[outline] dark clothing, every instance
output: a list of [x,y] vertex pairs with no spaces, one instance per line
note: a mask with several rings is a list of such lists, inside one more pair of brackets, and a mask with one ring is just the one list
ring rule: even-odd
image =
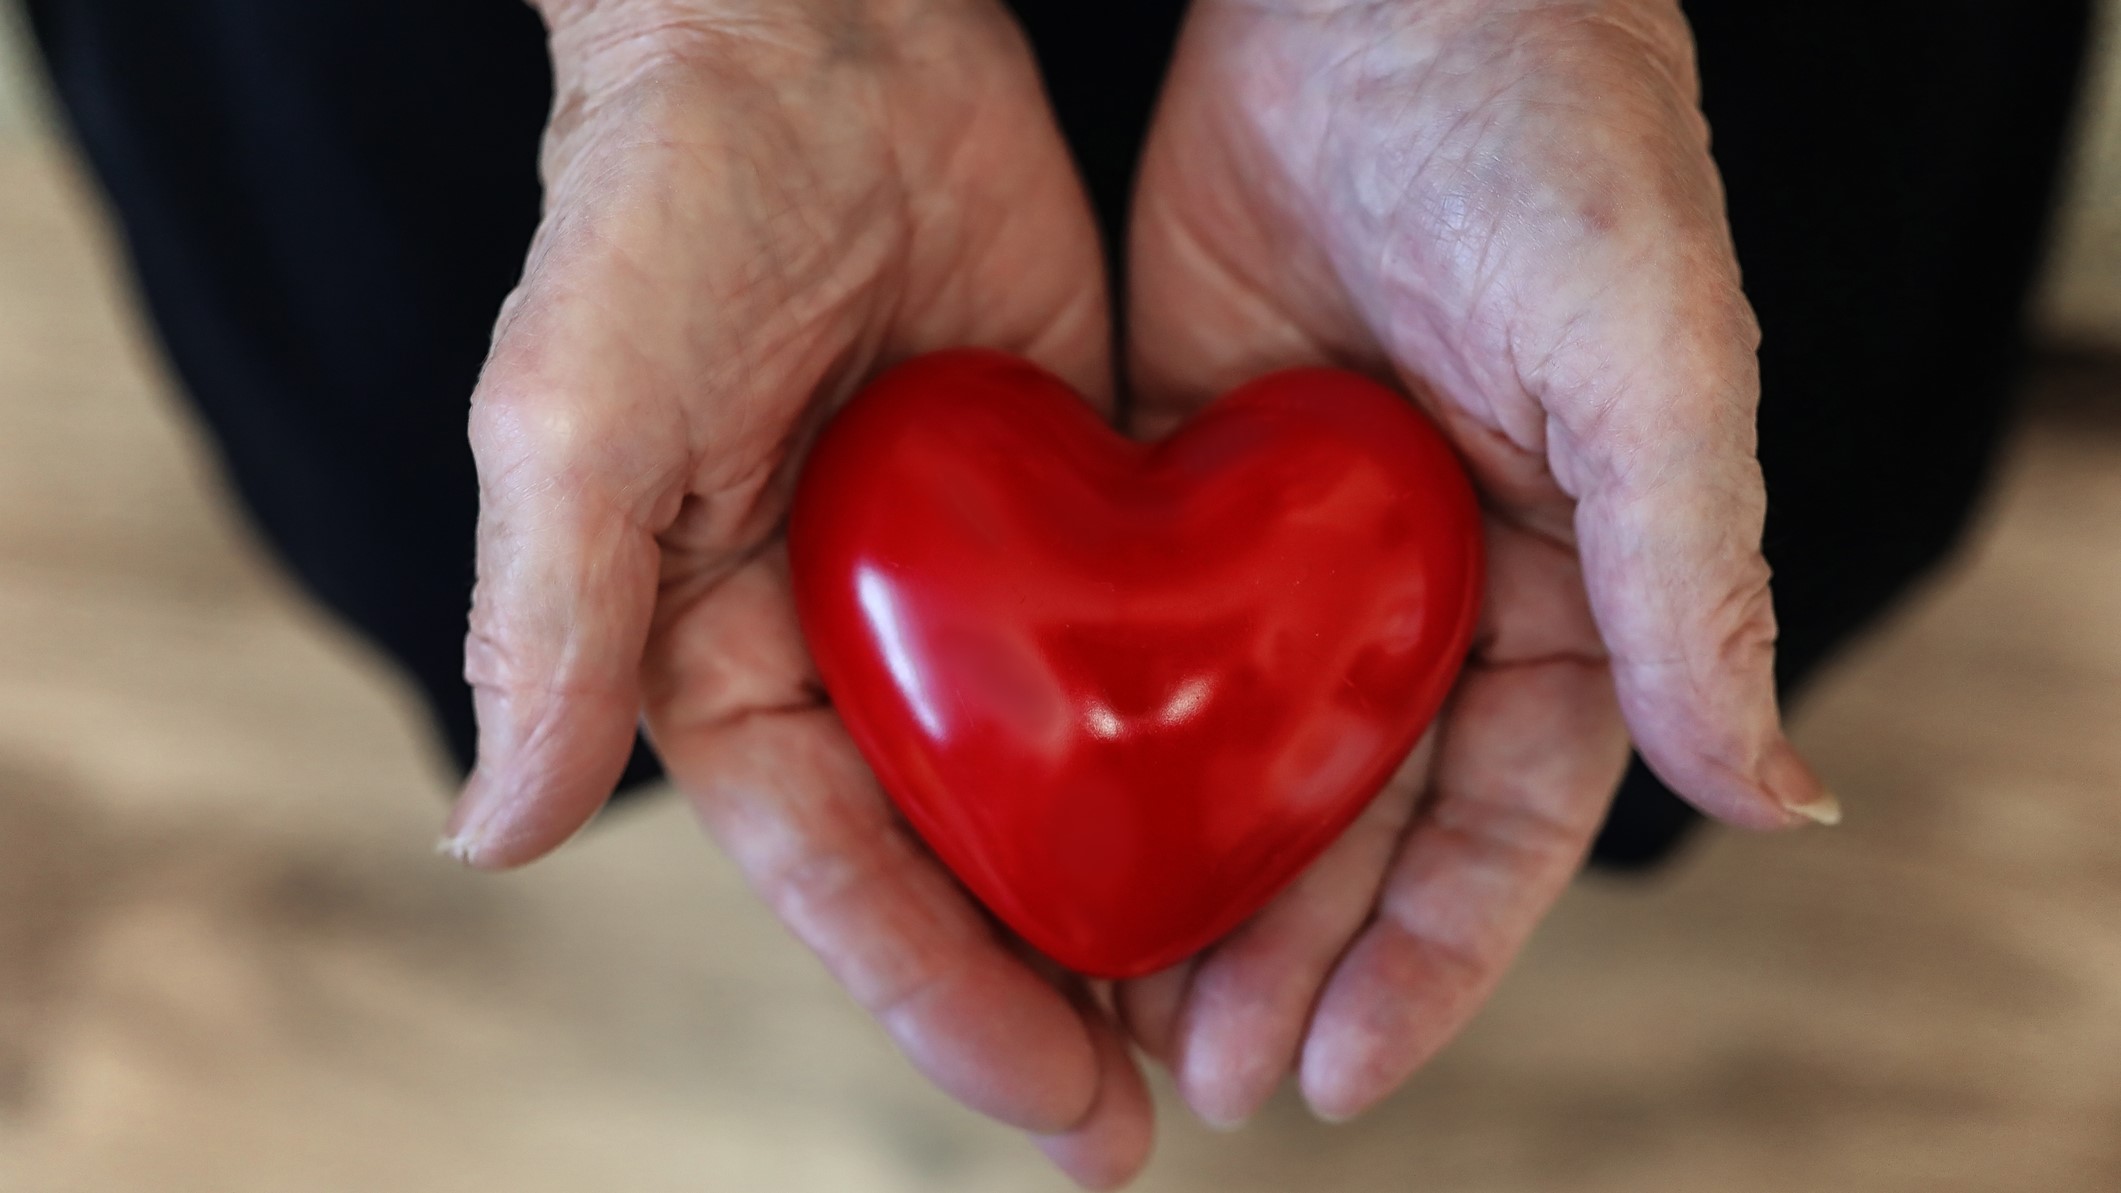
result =
[[[33,27],[77,136],[112,201],[161,341],[259,529],[311,591],[397,660],[421,689],[454,756],[468,766],[474,734],[459,657],[472,572],[475,479],[464,435],[465,410],[498,305],[515,279],[538,213],[535,148],[551,94],[540,26],[521,0],[28,0]],[[1761,454],[1770,494],[1767,552],[1776,569],[1783,683],[1790,690],[1945,553],[1966,521],[1998,439],[2089,20],[2086,0],[1918,0],[1850,5],[1836,0],[1722,0],[1692,4],[1712,125],[1747,283],[1765,329]],[[1017,0],[1108,232],[1121,228],[1131,168],[1182,6],[1172,0]],[[1626,782],[1597,850],[1607,863],[1638,864],[1666,853],[1694,817],[1638,766]],[[655,761],[639,750],[628,783],[653,777]]]

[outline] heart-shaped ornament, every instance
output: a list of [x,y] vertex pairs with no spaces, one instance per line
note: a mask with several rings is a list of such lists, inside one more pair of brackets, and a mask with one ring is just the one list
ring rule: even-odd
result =
[[1161,443],[1123,439],[1058,378],[1007,354],[961,349],[918,358],[889,371],[851,400],[819,438],[795,495],[788,538],[798,615],[824,682],[853,739],[899,808],[940,859],[1010,928],[1065,967],[1099,977],[1133,977],[1179,961],[1229,931],[1282,889],[1356,817],[1407,755],[1448,694],[1474,633],[1482,585],[1482,531],[1474,493],[1446,440],[1409,402],[1359,375],[1317,368],[1277,373],[1230,392]]

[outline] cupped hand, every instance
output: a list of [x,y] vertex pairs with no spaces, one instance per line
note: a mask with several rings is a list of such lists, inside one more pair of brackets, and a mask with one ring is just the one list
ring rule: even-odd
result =
[[520,286],[505,308],[470,414],[482,502],[467,673],[476,690],[481,752],[444,846],[474,866],[509,867],[548,853],[582,826],[612,792],[642,717],[676,784],[765,900],[932,1079],[971,1107],[1028,1130],[1078,1180],[1109,1185],[1137,1169],[1149,1145],[1149,1105],[1123,1037],[1081,988],[1045,977],[996,931],[896,819],[820,691],[795,623],[780,529],[796,463],[834,404],[885,363],[926,350],[973,343],[1027,355],[1109,403],[1108,310],[1095,230],[1019,34],[987,0],[547,0],[559,96],[545,146],[546,213]]
[[1442,424],[1471,468],[1485,505],[1491,576],[1481,632],[1452,703],[1387,792],[1289,891],[1232,936],[1182,966],[1124,987],[1120,1004],[1137,1039],[1172,1065],[1187,1101],[1213,1123],[1242,1122],[1293,1068],[1310,1106],[1329,1119],[1357,1114],[1395,1088],[1470,1018],[1583,859],[1623,769],[1630,739],[1672,789],[1713,815],[1757,829],[1834,819],[1838,809],[1781,730],[1771,673],[1774,625],[1760,540],[1765,499],[1754,452],[1757,328],[1744,300],[1696,93],[1690,34],[1673,0],[1198,0],[1143,165],[1130,249],[1128,365],[1143,431],[1157,433],[1232,384],[1279,366],[1328,361],[1396,380]]

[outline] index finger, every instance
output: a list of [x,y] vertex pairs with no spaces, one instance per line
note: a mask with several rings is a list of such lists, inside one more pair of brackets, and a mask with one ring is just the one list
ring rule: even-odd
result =
[[659,632],[646,681],[649,728],[670,776],[753,889],[932,1081],[971,1108],[1015,1126],[1050,1135],[1073,1128],[1091,1111],[1098,1093],[1100,1064],[1090,1027],[1071,1001],[1006,946],[992,925],[898,818],[836,716],[804,679],[810,672],[777,557],[761,557],[715,585],[695,610],[677,610]]

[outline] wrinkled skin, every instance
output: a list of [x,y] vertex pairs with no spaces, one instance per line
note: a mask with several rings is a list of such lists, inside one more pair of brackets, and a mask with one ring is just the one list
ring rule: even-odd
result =
[[1363,819],[1269,909],[1190,963],[1112,991],[1087,989],[1001,937],[897,820],[821,695],[793,618],[778,525],[805,445],[834,404],[885,363],[933,348],[974,343],[1029,355],[1109,405],[1113,339],[1094,229],[1019,35],[988,0],[548,0],[560,97],[546,149],[547,215],[473,401],[471,434],[482,481],[479,574],[466,667],[478,694],[482,753],[445,843],[472,865],[506,867],[549,853],[595,813],[622,769],[636,718],[644,718],[675,782],[761,895],[933,1080],[974,1109],[1025,1129],[1080,1183],[1116,1185],[1147,1159],[1151,1110],[1127,1038],[1174,1066],[1187,1101],[1211,1123],[1241,1122],[1292,1069],[1316,1111],[1345,1118],[1389,1093],[1464,1024],[1581,861],[1633,740],[1672,786],[1715,816],[1761,829],[1832,817],[1831,800],[1782,736],[1771,687],[1772,618],[1759,546],[1763,501],[1753,447],[1755,329],[1740,290],[1694,93],[1689,37],[1671,0],[1200,1],[1152,136],[1129,254],[1129,377],[1141,431],[1155,434],[1225,388],[1275,366],[1324,361],[1394,378],[1438,417],[1471,464],[1488,508],[1492,583],[1474,659],[1442,720]]
[[779,526],[803,447],[834,403],[889,360],[958,343],[998,347],[1038,359],[1093,396],[1111,393],[1105,282],[1091,218],[1017,32],[993,10],[965,3],[872,14],[765,0],[747,17],[592,8],[554,16],[560,100],[544,160],[549,210],[473,401],[471,432],[482,484],[478,583],[466,660],[482,726],[480,760],[451,825],[453,850],[480,867],[525,863],[564,842],[609,796],[642,714],[674,780],[755,888],[934,1081],[975,1109],[1035,1133],[1073,1173],[1109,1184],[1148,1149],[1148,1104],[1135,1066],[1111,1018],[1019,957],[901,825],[822,697],[795,623]]
[[1231,383],[1289,362],[1328,361],[1399,379],[1446,427],[1473,469],[1487,508],[1491,575],[1482,634],[1430,748],[1294,890],[1202,958],[1126,989],[1121,1003],[1139,1041],[1172,1064],[1186,1098],[1211,1123],[1241,1122],[1293,1066],[1312,1108],[1332,1119],[1360,1112],[1398,1085],[1468,1020],[1582,860],[1624,767],[1629,732],[1660,775],[1709,813],[1760,829],[1834,816],[1831,802],[1780,732],[1770,673],[1774,628],[1759,540],[1765,503],[1753,454],[1757,331],[1744,301],[1696,99],[1690,36],[1668,0],[1575,3],[1438,0],[1405,4],[1207,2],[1195,9],[1153,137],[1132,236],[1130,367],[1148,430],[1172,423]]

